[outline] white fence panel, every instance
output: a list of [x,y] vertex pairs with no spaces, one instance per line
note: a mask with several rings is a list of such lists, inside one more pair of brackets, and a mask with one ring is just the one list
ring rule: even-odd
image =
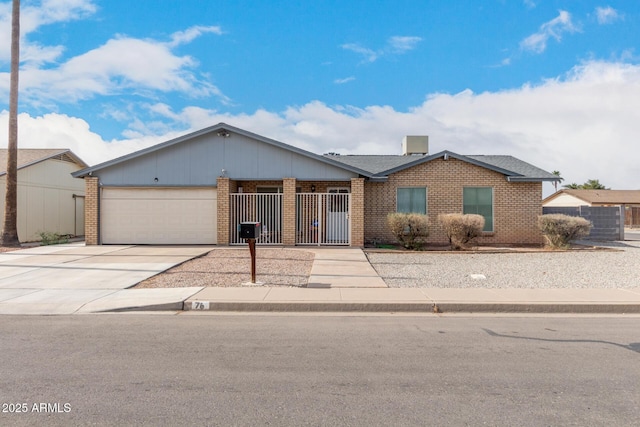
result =
[[230,245],[242,245],[247,244],[245,240],[239,237],[240,222],[259,222],[261,225],[261,236],[256,240],[256,244],[266,245],[273,244],[282,244],[282,194],[244,193],[236,193],[230,195],[230,224],[231,228]]

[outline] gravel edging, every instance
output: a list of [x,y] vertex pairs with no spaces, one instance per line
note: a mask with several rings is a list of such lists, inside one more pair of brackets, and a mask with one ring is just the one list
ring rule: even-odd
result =
[[[139,283],[133,288],[166,288],[189,287],[237,287],[250,281],[251,275],[250,257],[248,248],[236,249],[215,249],[203,256],[190,260]],[[257,250],[256,261],[256,281],[261,282],[268,286],[283,286],[306,287],[315,255],[309,251],[261,247]]]
[[370,262],[389,287],[400,288],[516,288],[533,289],[582,288],[587,289],[640,288],[640,242],[610,242],[604,243],[580,242],[584,244],[616,249],[618,250],[584,250],[556,252],[552,251],[508,253],[456,253],[402,252],[398,253],[365,251]]

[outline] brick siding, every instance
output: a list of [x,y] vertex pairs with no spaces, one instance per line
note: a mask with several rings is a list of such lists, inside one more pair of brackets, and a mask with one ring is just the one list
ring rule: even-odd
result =
[[99,210],[99,177],[84,177],[85,185],[85,245],[99,245],[99,218],[98,214]]
[[537,227],[537,218],[542,212],[542,186],[540,182],[513,183],[507,181],[504,175],[457,159],[436,159],[390,175],[388,181],[381,183],[365,182],[365,242],[393,242],[394,238],[386,224],[386,218],[389,213],[396,211],[396,188],[401,187],[427,186],[427,212],[431,225],[428,241],[435,244],[447,244],[448,240],[437,220],[438,214],[451,213],[463,213],[463,188],[467,186],[493,187],[494,206],[494,232],[486,234],[478,240],[480,244],[543,244],[542,234]]
[[351,210],[350,214],[351,224],[351,246],[364,246],[365,228],[365,212],[364,208],[365,204],[365,187],[364,178],[351,178]]

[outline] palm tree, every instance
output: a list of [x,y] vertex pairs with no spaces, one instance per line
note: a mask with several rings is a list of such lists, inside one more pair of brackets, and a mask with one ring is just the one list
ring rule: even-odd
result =
[[[551,173],[556,176],[562,180],[564,179],[561,176],[561,172],[556,170],[555,170]],[[555,191],[557,192],[558,190],[558,181],[554,181],[553,183]]]
[[609,190],[604,185],[600,183],[598,179],[589,179],[583,184],[577,185],[579,184],[573,183],[566,185],[562,187],[569,189],[588,189]]
[[581,187],[581,188],[586,189],[594,189],[605,190],[609,189],[604,186],[604,185],[600,183],[598,179],[588,179]]
[[6,182],[4,226],[0,240],[1,246],[10,246],[14,247],[20,245],[17,232],[17,153],[18,131],[18,92],[20,21],[20,0],[13,0],[12,7],[11,55],[10,86],[9,118],[8,133],[8,152]]

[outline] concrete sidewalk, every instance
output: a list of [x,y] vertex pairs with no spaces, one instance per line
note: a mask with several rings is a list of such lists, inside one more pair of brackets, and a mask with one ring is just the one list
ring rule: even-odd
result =
[[362,250],[351,248],[299,248],[315,252],[308,288],[253,286],[227,288],[215,287],[206,288],[198,287],[147,289],[126,289],[139,282],[185,261],[209,252],[212,247],[132,246],[87,246],[78,243],[27,249],[0,254],[0,314],[30,314],[39,315],[72,314],[121,311],[188,311],[339,312],[500,313],[640,313],[640,289],[459,289],[437,288],[388,288],[369,263]]
[[447,313],[459,312],[472,313],[614,313],[619,314],[640,313],[640,290],[602,289],[455,289],[429,288],[347,288],[317,289],[271,287],[249,287],[245,288],[206,288],[185,301],[184,310],[291,312],[392,312]]

